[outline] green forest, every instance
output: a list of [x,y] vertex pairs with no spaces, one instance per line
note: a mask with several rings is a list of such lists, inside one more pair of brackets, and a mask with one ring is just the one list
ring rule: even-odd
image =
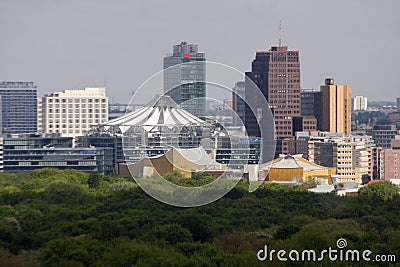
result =
[[[314,194],[307,191],[307,186],[287,187],[274,184],[263,184],[256,192],[248,193],[248,184],[241,182],[224,197],[211,204],[194,208],[182,208],[166,205],[150,197],[137,186],[133,179],[84,173],[72,170],[63,171],[45,168],[29,173],[0,173],[0,266],[189,266],[377,266],[376,262],[359,262],[331,261],[327,258],[320,262],[286,261],[259,261],[256,254],[268,243],[268,249],[300,250],[313,249],[319,251],[332,247],[336,248],[336,240],[344,238],[349,249],[370,250],[376,255],[396,255],[398,263],[400,259],[400,198],[396,187],[388,182],[374,183],[364,188],[355,196],[339,197],[334,194]],[[182,182],[186,187],[211,181],[207,175],[198,175]],[[379,266],[400,266],[393,261]],[[174,179],[179,174],[171,174],[169,178]]]

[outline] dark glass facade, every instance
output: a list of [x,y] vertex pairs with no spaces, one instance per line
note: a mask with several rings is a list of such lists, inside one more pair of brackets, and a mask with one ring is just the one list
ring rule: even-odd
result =
[[331,143],[327,143],[317,142],[315,143],[314,152],[314,162],[319,165],[326,167],[335,167],[337,166],[337,162],[335,162],[336,153],[337,149],[337,144],[333,142]]
[[310,90],[302,90],[301,95],[301,115],[304,116],[314,116],[317,120],[317,130],[323,131],[322,130],[322,92],[318,91]]
[[2,135],[8,134],[31,133],[37,132],[37,86],[32,82],[0,82],[1,125],[0,131]]
[[252,139],[242,138],[235,138],[238,140],[232,140],[236,137],[218,137],[217,142],[216,156],[215,160],[219,163],[223,164],[227,164],[231,169],[243,169],[245,164],[258,164],[260,159],[260,148],[261,140],[257,138]]
[[245,82],[237,82],[234,88],[233,87],[232,98],[232,108],[233,110],[236,114],[233,119],[233,122],[234,126],[240,126],[245,125]]

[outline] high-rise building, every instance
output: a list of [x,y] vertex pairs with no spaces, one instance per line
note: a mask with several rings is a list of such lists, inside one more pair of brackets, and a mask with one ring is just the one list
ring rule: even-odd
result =
[[316,118],[317,122],[317,130],[322,130],[322,92],[311,89],[305,89],[301,91],[301,115],[304,116],[313,116]]
[[232,100],[232,108],[235,113],[236,113],[233,118],[233,122],[234,126],[240,126],[245,124],[245,82],[236,82],[234,89],[233,87]]
[[190,44],[183,42],[178,45],[173,45],[173,53],[166,56],[163,61],[164,75],[164,93],[172,97],[173,100],[179,105],[194,115],[201,118],[205,117],[206,103],[206,85],[205,81],[206,75],[206,62],[205,54],[198,51],[198,45]]
[[325,85],[321,85],[320,89],[322,93],[323,111],[323,119],[322,126],[323,130],[329,132],[344,133],[347,135],[351,135],[351,86],[345,85],[335,85],[333,78],[326,78],[325,81]]
[[86,88],[82,90],[66,90],[62,92],[57,92],[46,95],[42,98],[42,108],[41,112],[42,122],[42,131],[45,133],[59,133],[63,136],[69,137],[73,137],[85,135],[91,128],[108,120],[108,99],[105,92],[105,88]]
[[37,131],[37,86],[32,82],[0,82],[0,126],[0,133],[3,134],[33,133]]
[[395,100],[397,100],[397,108],[399,112],[400,110],[400,97],[399,97]]
[[[277,138],[291,136],[293,135],[292,126],[292,117],[296,117],[301,115],[300,100],[300,70],[299,51],[289,51],[287,46],[273,46],[267,51],[256,52],[256,56],[252,63],[252,68],[251,72],[246,72],[246,75],[251,81],[246,80],[246,102],[251,102],[251,95],[247,96],[248,92],[247,90],[248,84],[252,81],[258,86],[267,101],[272,112],[275,124],[275,135]],[[259,125],[257,118],[258,114],[254,114],[250,109],[246,107],[246,115],[245,124],[249,136],[260,136]],[[255,101],[255,108],[261,112],[269,107]]]
[[368,101],[367,97],[359,96],[355,96],[353,99],[353,110],[356,111],[360,111],[367,110],[368,105]]

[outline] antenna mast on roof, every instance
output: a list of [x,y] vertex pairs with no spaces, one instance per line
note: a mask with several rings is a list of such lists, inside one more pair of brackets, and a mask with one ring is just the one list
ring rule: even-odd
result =
[[279,47],[281,47],[282,43],[282,20],[280,20],[279,29]]

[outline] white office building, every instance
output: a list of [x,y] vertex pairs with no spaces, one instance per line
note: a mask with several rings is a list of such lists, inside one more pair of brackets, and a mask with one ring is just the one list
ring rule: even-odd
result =
[[91,128],[100,124],[105,123],[108,119],[108,99],[105,92],[105,88],[87,88],[79,90],[66,90],[61,92],[57,92],[46,95],[42,98],[41,105],[40,115],[38,116],[41,120],[41,131],[45,133],[59,133],[63,136],[69,137],[73,137],[85,135]]

